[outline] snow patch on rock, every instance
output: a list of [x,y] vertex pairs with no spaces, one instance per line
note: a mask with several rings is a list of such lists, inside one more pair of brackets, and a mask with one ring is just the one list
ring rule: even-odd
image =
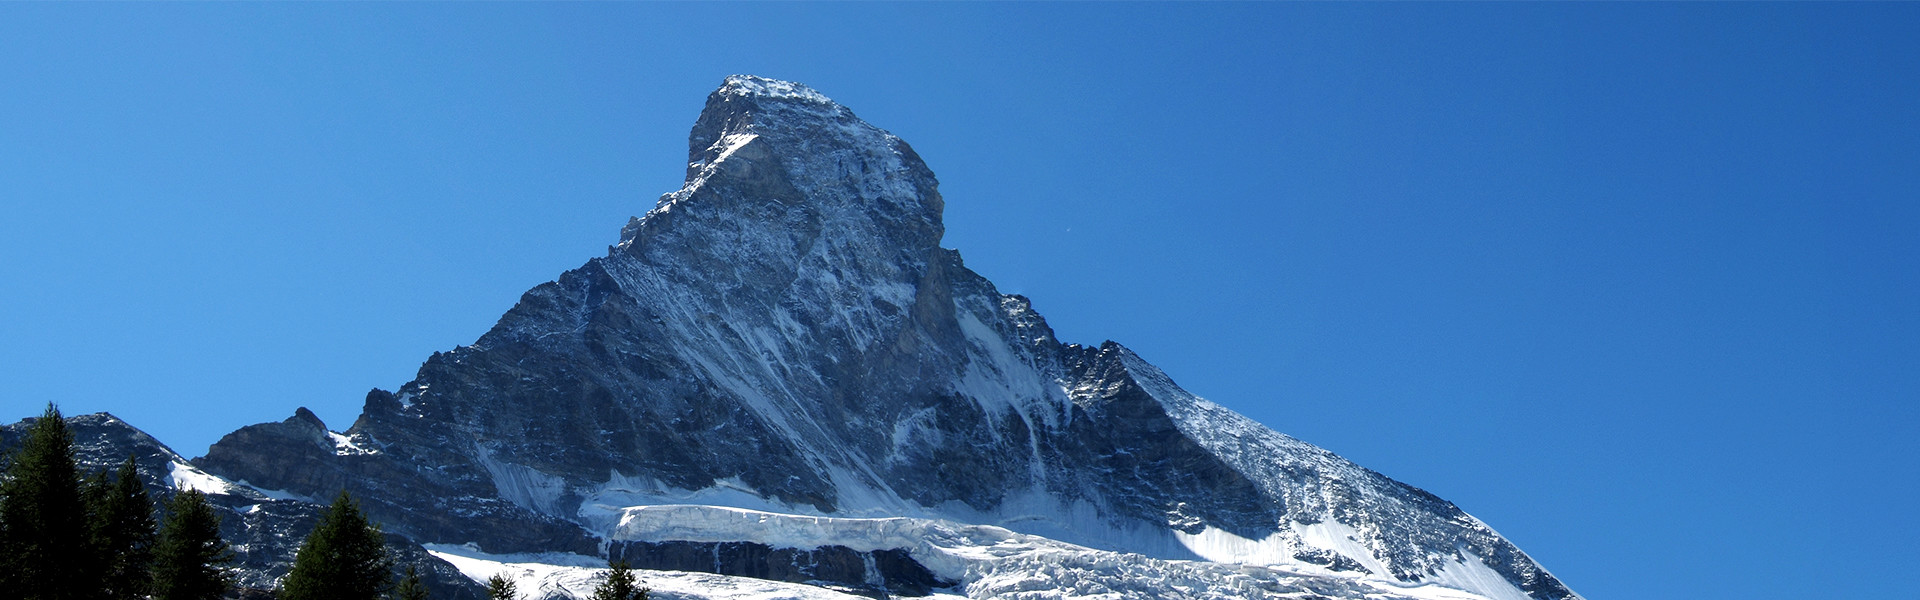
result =
[[208,495],[240,495],[242,487],[217,476],[211,475],[192,465],[180,462],[171,462],[166,484],[177,490],[196,490]]

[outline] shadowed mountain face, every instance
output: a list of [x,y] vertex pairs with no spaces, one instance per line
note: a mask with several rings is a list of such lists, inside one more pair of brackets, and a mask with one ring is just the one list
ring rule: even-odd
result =
[[1173,558],[1316,565],[1416,582],[1478,568],[1535,599],[1575,597],[1512,545],[1449,503],[1283,435],[1183,391],[1157,369],[1112,341],[1095,347],[1061,343],[1024,297],[1001,294],[940,243],[942,202],[934,176],[910,146],[803,85],[735,76],[710,96],[691,133],[687,184],[625,227],[610,252],[531,290],[473,345],[433,355],[398,392],[373,391],[359,420],[343,434],[331,433],[305,409],[285,422],[249,426],[225,437],[195,464],[215,474],[261,488],[318,498],[349,489],[392,531],[421,542],[472,543],[489,552],[602,552],[619,507],[650,504],[712,504],[835,516],[918,516],[997,525],[1095,547]]

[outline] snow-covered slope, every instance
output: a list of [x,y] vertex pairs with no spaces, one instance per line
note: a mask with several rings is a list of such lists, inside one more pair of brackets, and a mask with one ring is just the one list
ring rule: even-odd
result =
[[[589,600],[595,586],[604,580],[607,570],[598,558],[566,554],[492,555],[464,546],[430,545],[433,555],[448,562],[474,581],[486,581],[498,575],[514,582],[516,591],[524,597],[554,600]],[[814,585],[695,572],[638,570],[638,584],[649,589],[651,598],[662,600],[865,600],[869,597]],[[958,597],[945,593],[930,595],[929,600]]]
[[[626,511],[613,539],[678,539],[715,542],[748,541],[779,547],[843,546],[862,550],[909,549],[914,558],[941,576],[960,584],[930,595],[936,597],[1048,599],[1073,598],[1345,598],[1445,600],[1479,600],[1485,597],[1440,584],[1407,584],[1389,579],[1305,567],[1299,570],[1196,561],[1166,561],[1138,555],[1095,550],[995,527],[913,518],[856,519],[806,516],[704,506],[640,506]],[[586,598],[604,574],[600,558],[565,554],[491,555],[466,546],[435,545],[428,549],[479,581],[499,574],[515,580],[520,590],[551,598]],[[846,593],[813,586],[682,572],[642,570],[641,582],[671,597],[744,597],[847,598]]]
[[[718,543],[752,529],[637,531],[630,524],[661,504],[728,507],[841,524],[860,518],[905,518],[922,545],[943,530],[1019,532],[1028,550],[966,564],[965,593],[978,597],[1026,594],[1042,597],[1127,589],[1151,571],[1173,588],[1225,597],[1258,597],[1267,588],[1226,585],[1228,581],[1334,586],[1320,596],[1360,598],[1387,587],[1446,585],[1491,598],[1563,599],[1577,597],[1499,535],[1450,504],[1186,393],[1163,373],[1117,343],[1085,346],[1060,342],[1026,298],[1002,294],[940,243],[943,203],[934,176],[910,146],[804,85],[737,75],[713,93],[692,130],[686,184],[628,223],[609,253],[532,290],[475,344],[436,354],[396,393],[374,390],[354,427],[336,434],[309,417],[246,428],[224,439],[196,464],[211,473],[288,494],[324,497],[343,487],[365,497],[371,512],[411,539],[500,555],[548,552],[599,556],[630,540]],[[857,549],[806,555],[754,550],[733,561],[823,561],[805,568],[838,569],[837,560],[875,559]],[[683,545],[654,547],[658,560],[686,562]],[[938,564],[946,554],[921,550],[913,558]]]

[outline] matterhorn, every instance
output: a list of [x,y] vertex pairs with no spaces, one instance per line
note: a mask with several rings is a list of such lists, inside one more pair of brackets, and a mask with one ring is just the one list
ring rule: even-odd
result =
[[345,489],[381,524],[402,561],[423,566],[438,598],[478,598],[477,582],[502,574],[528,598],[586,598],[608,559],[628,561],[657,598],[1247,598],[1567,600],[1579,597],[1494,530],[1441,498],[1350,462],[1185,391],[1170,376],[1121,344],[1060,341],[1028,298],[1003,293],[941,244],[943,200],[934,174],[909,145],[804,84],[735,75],[709,96],[691,131],[685,184],[624,226],[606,253],[531,289],[474,343],[429,356],[412,381],[369,393],[359,419],[337,431],[303,408],[285,421],[242,427],[190,461],[108,414],[74,417],[84,460],[109,464],[137,451],[155,488],[201,489],[222,509],[247,587],[271,589],[320,504]]

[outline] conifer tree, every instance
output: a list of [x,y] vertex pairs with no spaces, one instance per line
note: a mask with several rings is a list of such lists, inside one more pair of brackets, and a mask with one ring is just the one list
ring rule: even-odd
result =
[[487,581],[487,597],[491,600],[518,600],[516,585],[512,580],[507,579],[499,574],[495,574]]
[[415,566],[409,563],[394,592],[393,596],[395,600],[428,600],[428,591],[418,574]]
[[609,571],[606,576],[593,592],[590,600],[648,600],[650,590],[638,586],[627,561],[609,561]]
[[81,483],[80,490],[84,509],[90,518],[89,525],[97,524],[92,519],[99,512],[114,483],[106,470],[95,471]]
[[233,577],[226,567],[233,559],[233,553],[219,534],[220,519],[201,492],[189,489],[175,495],[167,504],[166,516],[153,549],[151,572],[151,590],[153,600],[217,600],[233,587]]
[[368,521],[356,502],[343,490],[300,547],[291,570],[281,584],[278,600],[376,600],[392,586],[391,559],[386,549],[383,536],[378,526]]
[[0,587],[10,597],[25,600],[93,600],[101,594],[101,582],[94,572],[93,552],[79,474],[72,453],[72,435],[58,409],[50,403],[43,413],[29,428],[22,445],[9,456],[0,490],[0,553],[6,563],[0,566]]
[[156,533],[152,502],[138,475],[138,467],[134,455],[130,454],[115,476],[109,479],[104,471],[98,473],[88,487],[89,503],[93,517],[92,531],[105,597],[111,600],[135,600],[146,597],[150,580],[149,573]]

